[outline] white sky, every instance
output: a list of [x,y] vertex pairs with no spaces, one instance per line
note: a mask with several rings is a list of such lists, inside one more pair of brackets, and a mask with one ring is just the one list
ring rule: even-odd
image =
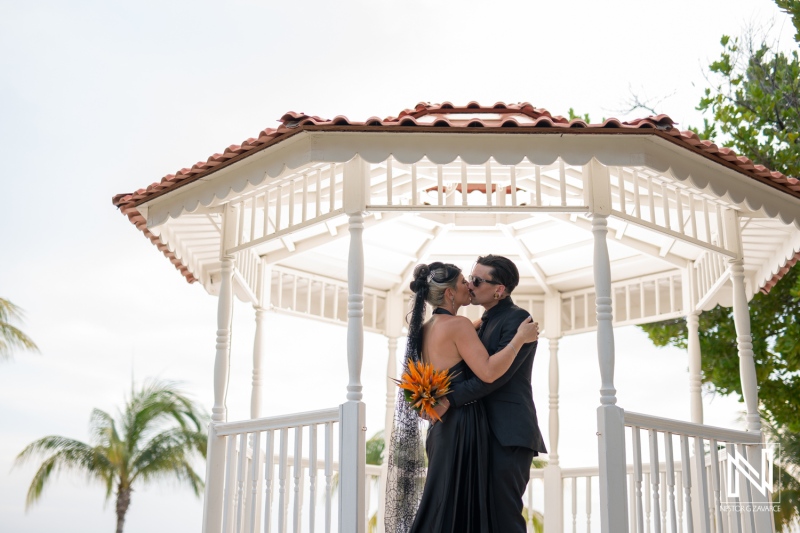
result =
[[[28,442],[52,433],[85,440],[91,408],[114,410],[130,387],[131,375],[179,380],[211,410],[216,303],[199,285],[188,285],[155,248],[111,205],[112,194],[133,191],[270,127],[289,109],[330,118],[341,113],[352,119],[392,115],[421,101],[529,102],[566,116],[570,107],[595,119],[622,115],[631,89],[656,99],[670,95],[658,107],[684,127],[702,122],[694,108],[706,83],[702,68],[718,56],[721,34],[739,34],[747,24],[773,25],[773,35],[787,42],[793,33],[787,18],[768,0],[566,2],[384,1],[317,2],[209,1],[57,1],[19,2],[0,0],[0,229],[0,294],[27,310],[26,330],[40,346],[42,355],[18,354],[13,362],[0,363],[0,532],[110,532],[114,526],[113,503],[104,508],[102,490],[77,475],[62,475],[27,515],[23,501],[35,465],[12,469],[13,458]],[[272,340],[267,391],[268,415],[329,407],[346,399],[345,329],[268,315]],[[653,348],[637,328],[618,330],[616,383],[622,408],[676,418],[688,419],[686,355],[678,350]],[[599,381],[592,334],[561,340],[561,458],[564,466],[595,465],[594,437]],[[201,503],[186,489],[161,485],[137,488],[127,517],[126,532],[160,531],[193,532],[200,530]],[[253,312],[239,302],[236,308],[229,407],[231,420],[248,417]],[[383,426],[386,340],[368,335],[363,372],[370,435]],[[547,348],[543,342],[534,370],[535,396],[543,431],[547,432]],[[735,427],[740,405],[729,399],[706,397],[706,423]]]

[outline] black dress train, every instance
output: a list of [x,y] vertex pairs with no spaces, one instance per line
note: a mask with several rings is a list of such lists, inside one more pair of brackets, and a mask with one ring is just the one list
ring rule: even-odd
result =
[[[437,423],[429,428],[426,441],[426,449],[428,460],[428,471],[422,496],[410,533],[491,533],[489,512],[491,508],[489,480],[489,428],[483,402],[479,400],[458,408],[450,409],[446,412],[441,423]],[[457,383],[474,375],[467,364],[462,360],[450,369],[451,383]]]

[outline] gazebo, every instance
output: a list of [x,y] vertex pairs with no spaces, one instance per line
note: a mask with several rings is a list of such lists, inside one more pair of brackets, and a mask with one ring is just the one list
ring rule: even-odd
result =
[[[393,117],[353,122],[342,116],[329,120],[290,111],[273,128],[136,192],[114,196],[113,204],[192,282],[219,298],[212,420],[210,425],[203,528],[206,533],[250,531],[329,531],[337,514],[340,533],[366,532],[369,478],[383,478],[381,470],[366,466],[361,374],[364,331],[376,331],[388,337],[387,373],[394,375],[397,341],[402,336],[409,277],[415,264],[436,258],[468,267],[480,252],[507,255],[518,264],[523,279],[512,297],[538,319],[549,341],[549,464],[531,475],[544,482],[545,532],[567,531],[564,516],[566,501],[575,509],[577,478],[598,477],[601,530],[606,533],[629,531],[774,531],[771,513],[743,503],[769,504],[770,493],[739,467],[746,462],[762,473],[769,458],[762,440],[748,306],[754,292],[769,289],[800,256],[800,182],[677,128],[666,114],[625,122],[611,118],[598,125],[556,116],[526,103],[485,106],[472,102],[464,106],[422,103]],[[325,410],[262,419],[265,347],[264,322],[269,311],[347,326],[348,393]],[[618,406],[614,384],[614,327],[686,316],[689,330],[691,423],[636,413],[636,406]],[[596,330],[601,383],[597,417],[597,468],[569,471],[558,464],[558,340],[563,336]],[[700,390],[699,313],[718,304],[734,307],[742,385],[747,412],[746,431],[704,426]],[[228,421],[225,408],[233,297],[252,304],[256,314],[251,420]],[[387,384],[386,429],[391,427],[394,392]]]

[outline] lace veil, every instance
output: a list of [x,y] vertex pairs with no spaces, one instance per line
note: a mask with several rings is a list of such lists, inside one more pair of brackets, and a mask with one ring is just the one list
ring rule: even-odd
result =
[[[405,400],[402,389],[398,389],[393,427],[388,447],[388,473],[387,477],[384,520],[386,533],[407,533],[412,525],[418,508],[424,485],[426,464],[425,459],[425,451],[422,439],[422,420]],[[460,269],[451,264],[433,263],[429,265],[418,265],[414,272],[414,279],[410,287],[414,294],[408,329],[408,339],[401,374],[408,369],[409,362],[421,361],[422,337],[422,329],[431,280],[435,285],[450,283],[460,273]]]

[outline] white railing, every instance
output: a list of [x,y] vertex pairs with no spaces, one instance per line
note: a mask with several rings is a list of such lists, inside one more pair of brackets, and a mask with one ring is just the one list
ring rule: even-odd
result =
[[[613,325],[618,326],[651,322],[684,316],[686,312],[683,299],[682,282],[682,275],[680,271],[669,271],[633,279],[617,281],[611,284],[612,293]],[[565,321],[561,328],[563,333],[573,334],[595,330],[597,326],[595,292],[593,288],[584,289],[562,293],[561,314]]]
[[551,165],[537,165],[524,161],[516,165],[503,165],[491,159],[484,164],[470,165],[460,160],[449,164],[438,164],[424,159],[416,163],[406,164],[389,157],[385,162],[371,165],[368,208],[383,210],[407,210],[413,207],[415,211],[473,208],[485,211],[509,211],[537,209],[548,211],[573,211],[586,209],[583,190],[582,168],[568,165],[560,159]]
[[337,507],[335,497],[337,479],[334,475],[338,468],[334,457],[338,457],[338,428],[340,412],[338,408],[276,417],[215,424],[214,429],[218,444],[225,446],[224,482],[221,530],[207,524],[208,532],[237,533],[279,533],[307,531],[329,533],[336,530],[333,516]]
[[702,254],[694,263],[690,271],[692,277],[697,291],[698,301],[696,305],[696,309],[702,309],[709,299],[713,297],[721,286],[727,283],[730,278],[725,257],[719,254],[707,251]]
[[[732,497],[725,488],[728,455],[721,455],[718,450],[723,444],[730,452],[744,454],[746,445],[760,449],[761,437],[760,433],[751,433],[672,420],[635,413],[625,412],[625,424],[629,429],[628,439],[633,457],[633,478],[628,486],[629,496],[630,530],[638,533],[685,532],[690,533],[711,531],[716,532],[763,531],[754,527],[758,520],[754,506],[738,504],[749,500]],[[683,475],[678,475],[675,456],[680,457],[681,464],[693,466],[683,469]],[[667,470],[662,474],[652,468],[658,463],[662,457]],[[643,450],[649,457],[649,469],[643,461]],[[646,432],[647,446],[642,445],[642,431]],[[680,516],[681,499],[686,514]],[[742,483],[744,490],[750,489],[748,484]]]
[[237,209],[236,231],[233,244],[229,252],[235,252],[288,234],[311,225],[333,217],[343,212],[343,186],[344,164],[326,164],[310,165],[297,172],[290,172],[273,180],[268,185],[242,197],[231,204]]
[[[327,322],[346,326],[348,322],[347,308],[348,302],[348,285],[346,280],[339,280],[284,267],[273,266],[272,270],[270,303],[273,310],[286,314],[310,317]],[[364,319],[363,324],[366,331],[382,333],[386,327],[385,323],[387,299],[387,292],[364,287]]]
[[728,228],[724,222],[729,208],[708,196],[696,194],[687,188],[681,186],[672,179],[643,168],[610,167],[612,190],[612,214],[631,223],[698,245],[708,250],[713,250],[726,255],[735,256],[736,245],[730,241],[733,237],[728,234]]

